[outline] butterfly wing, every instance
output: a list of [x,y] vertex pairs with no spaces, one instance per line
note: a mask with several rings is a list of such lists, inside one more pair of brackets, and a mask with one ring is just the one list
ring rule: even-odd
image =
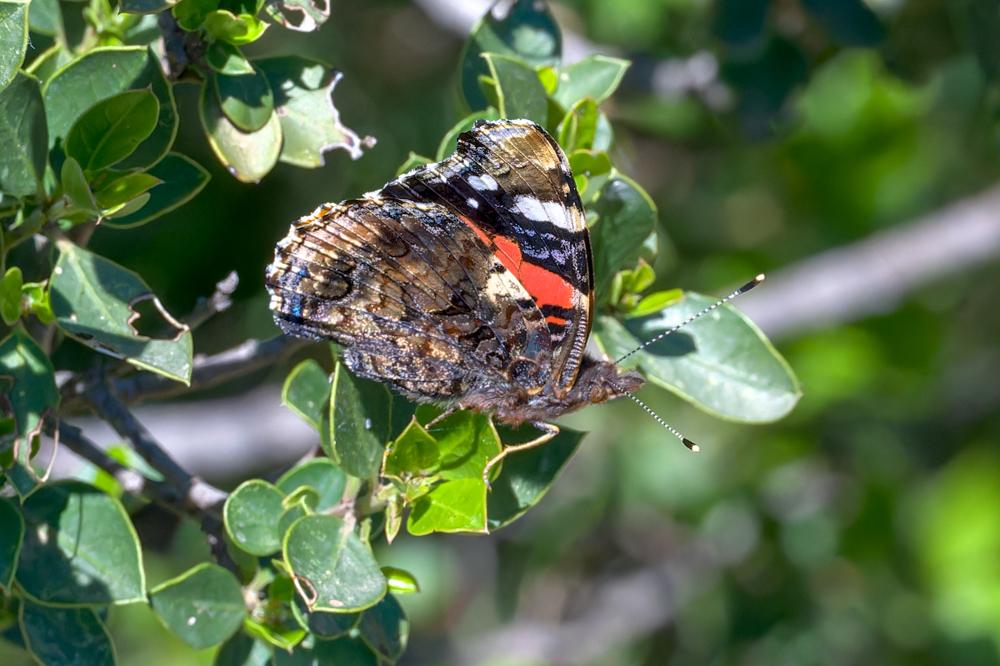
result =
[[557,143],[537,125],[528,121],[483,122],[459,137],[455,154],[441,162],[420,167],[387,184],[380,192],[384,197],[437,202],[453,211],[486,245],[491,253],[519,280],[545,318],[553,346],[553,391],[565,395],[575,382],[590,331],[592,302],[593,267],[585,214],[565,157]]
[[[484,384],[505,385],[512,381],[527,388],[544,385],[545,375],[532,369],[545,367],[553,349],[547,325],[528,292],[489,250],[470,227],[442,206],[374,197],[321,208],[300,220],[277,246],[274,262],[268,267],[266,280],[276,320],[286,333],[315,338],[332,339],[345,346],[344,360],[357,375],[388,383],[416,400],[445,400],[463,395]],[[529,364],[518,363],[521,357],[533,359]]]

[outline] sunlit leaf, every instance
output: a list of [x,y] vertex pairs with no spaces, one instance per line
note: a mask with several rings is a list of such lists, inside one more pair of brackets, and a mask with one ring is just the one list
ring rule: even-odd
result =
[[306,359],[298,364],[288,375],[282,388],[282,403],[289,408],[318,431],[321,427],[323,420],[323,414],[327,407],[332,388],[330,379],[327,372],[313,359]]
[[43,417],[59,404],[59,394],[55,384],[53,368],[46,353],[21,328],[17,328],[0,343],[0,383],[6,392],[6,398],[12,411],[9,415],[4,408],[4,416],[13,417],[15,430],[0,437],[0,450],[7,451],[14,447],[18,454],[17,459],[25,463],[31,451],[31,440],[39,434]]
[[[177,113],[171,86],[167,82],[155,57],[142,47],[99,47],[87,52],[54,74],[46,83],[43,89],[48,125],[50,146],[66,138],[67,133],[80,116],[98,102],[128,90],[150,89],[159,102],[159,112],[155,131],[118,167],[123,168],[146,167],[158,162],[169,150],[177,130]],[[74,100],[68,105],[64,100]]]
[[201,27],[211,36],[237,46],[252,43],[262,36],[269,25],[251,14],[245,13],[236,14],[224,9],[217,9],[210,12],[205,16]]
[[9,84],[14,78],[24,59],[28,40],[29,5],[27,1],[5,1],[0,2],[0,89]]
[[546,123],[548,111],[547,96],[535,70],[531,65],[513,56],[490,53],[484,53],[483,58],[487,64],[489,75],[495,87],[500,117],[529,119],[543,125]]
[[[785,416],[794,406],[801,395],[797,380],[785,361],[752,323],[732,307],[723,306],[678,331],[646,347],[627,361],[627,365],[638,365],[652,383],[662,386],[710,413],[733,420],[751,422],[769,422]],[[682,301],[655,314],[618,321],[608,316],[600,317],[595,328],[600,344],[612,358],[623,355],[713,303],[715,299],[688,292]]]
[[[58,246],[60,254],[50,285],[50,302],[59,326],[69,335],[100,352],[123,359],[136,366],[185,383],[189,381],[192,368],[192,340],[190,331],[171,318],[138,275],[106,259],[68,242],[59,242]],[[173,331],[168,338],[156,339],[139,333],[132,325],[137,316],[135,307],[143,301],[152,301]]]
[[221,643],[239,629],[246,614],[245,604],[240,586],[232,573],[215,564],[203,563],[179,576],[160,585],[150,591],[150,605],[163,624],[185,642],[196,648],[204,648]]
[[17,584],[33,598],[46,603],[65,604],[89,604],[128,603],[145,600],[145,581],[138,538],[124,509],[118,500],[89,485],[73,481],[62,481],[42,486],[24,501],[23,512],[26,526],[25,537],[16,575]]
[[213,150],[218,158],[234,177],[243,182],[258,182],[271,170],[278,160],[282,144],[282,131],[277,114],[272,113],[267,123],[257,132],[243,132],[229,121],[222,111],[212,85],[207,83],[202,86],[200,98],[199,113],[203,127]]
[[64,150],[66,155],[77,160],[85,171],[94,172],[113,165],[129,156],[155,129],[159,115],[159,104],[155,95],[148,90],[129,90],[99,101],[77,118],[66,135]]
[[552,97],[565,109],[569,109],[582,99],[588,98],[599,104],[612,95],[619,85],[630,64],[629,61],[602,55],[592,55],[578,62],[560,69],[558,75],[558,85]]
[[460,532],[487,533],[486,510],[486,485],[482,478],[462,478],[441,483],[416,500],[411,508],[407,523],[409,533],[417,536],[437,532]]
[[324,438],[324,445],[343,470],[352,475],[364,479],[369,478],[379,470],[385,445],[390,437],[392,396],[383,384],[352,376],[343,363],[338,363],[335,371],[328,420],[328,437]]
[[265,10],[271,18],[281,25],[286,28],[303,32],[310,32],[316,30],[329,18],[331,9],[330,0],[271,0],[265,4]]
[[104,227],[121,228],[130,228],[142,225],[181,206],[199,193],[209,181],[209,174],[205,169],[188,157],[177,153],[170,153],[145,173],[157,179],[161,182],[149,191],[150,199],[140,211],[124,216],[120,215],[103,223]]
[[258,479],[251,479],[238,486],[228,497],[224,506],[224,518],[225,528],[231,540],[244,551],[257,556],[267,556],[280,550],[282,534],[279,530],[279,521],[285,510],[283,503],[286,495],[271,483]]
[[40,191],[47,161],[48,142],[46,120],[38,81],[30,76],[19,74],[10,84],[0,92],[0,191],[13,196],[25,196]]
[[252,69],[249,73],[227,74],[217,73],[212,77],[219,104],[227,119],[243,132],[253,132],[262,128],[270,119],[274,110],[274,98],[269,84],[265,76],[258,71]]
[[170,8],[176,4],[177,0],[120,0],[120,11],[128,13],[142,14],[157,13]]
[[295,574],[310,610],[333,612],[351,612],[365,609],[377,603],[386,593],[386,581],[368,546],[340,519],[331,515],[311,515],[299,519],[286,534],[283,548],[284,562]]
[[340,115],[333,102],[333,90],[342,77],[341,73],[315,61],[296,56],[285,56],[258,60],[253,63],[267,78],[274,96],[274,104],[280,121],[283,140],[280,156],[281,161],[305,168],[317,168],[325,163],[324,153],[337,149],[343,149],[354,159],[360,158],[364,148],[372,146],[371,139],[360,139],[356,133],[341,123]]
[[23,276],[20,267],[15,266],[8,269],[6,273],[0,279],[0,319],[8,326],[13,326],[21,317],[21,295],[23,284]]
[[95,193],[96,204],[104,211],[121,206],[145,193],[162,182],[154,176],[146,172],[137,172],[124,175],[110,182]]
[[558,64],[562,49],[562,39],[560,30],[546,3],[535,0],[514,0],[513,4],[497,1],[474,27],[461,56],[461,89],[469,108],[474,110],[486,108],[488,102],[479,85],[480,77],[489,75],[487,64],[481,56],[484,52],[517,56],[533,67]]

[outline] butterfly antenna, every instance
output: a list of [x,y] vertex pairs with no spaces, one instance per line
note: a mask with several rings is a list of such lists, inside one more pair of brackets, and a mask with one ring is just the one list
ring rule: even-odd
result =
[[[720,299],[711,305],[690,316],[683,321],[669,329],[644,342],[638,347],[618,358],[615,362],[619,363],[645,348],[684,327],[728,302],[740,295],[749,291],[764,281],[765,275],[762,273],[757,275],[754,279],[740,287],[725,297]],[[674,434],[680,435],[674,431]]]
[[633,401],[659,424],[680,440],[689,450],[696,453],[700,451],[699,445],[689,439],[659,416],[654,410],[632,393],[625,393],[624,395]]

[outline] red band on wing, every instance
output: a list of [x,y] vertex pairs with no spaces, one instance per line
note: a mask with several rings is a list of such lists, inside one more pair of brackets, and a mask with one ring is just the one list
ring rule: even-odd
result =
[[[574,288],[566,279],[544,268],[523,260],[522,254],[516,243],[508,238],[499,235],[491,237],[466,216],[459,216],[476,234],[485,244],[498,248],[494,254],[499,261],[516,276],[535,301],[536,306],[551,305],[567,309],[573,308]],[[567,322],[561,320],[553,323],[563,325]]]

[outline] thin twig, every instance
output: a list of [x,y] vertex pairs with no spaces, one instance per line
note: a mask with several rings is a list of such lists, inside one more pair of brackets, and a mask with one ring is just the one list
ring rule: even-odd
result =
[[105,381],[100,380],[90,383],[84,395],[97,415],[115,429],[120,435],[128,440],[139,455],[164,476],[165,480],[176,488],[182,496],[195,507],[204,511],[213,510],[224,501],[226,494],[222,491],[191,475],[177,463],[155,439],[149,431],[128,409],[117,397]]
[[214,316],[228,310],[232,304],[232,296],[239,284],[239,278],[237,272],[233,271],[216,284],[213,294],[207,298],[199,298],[192,312],[183,319],[190,329],[195,329]]

